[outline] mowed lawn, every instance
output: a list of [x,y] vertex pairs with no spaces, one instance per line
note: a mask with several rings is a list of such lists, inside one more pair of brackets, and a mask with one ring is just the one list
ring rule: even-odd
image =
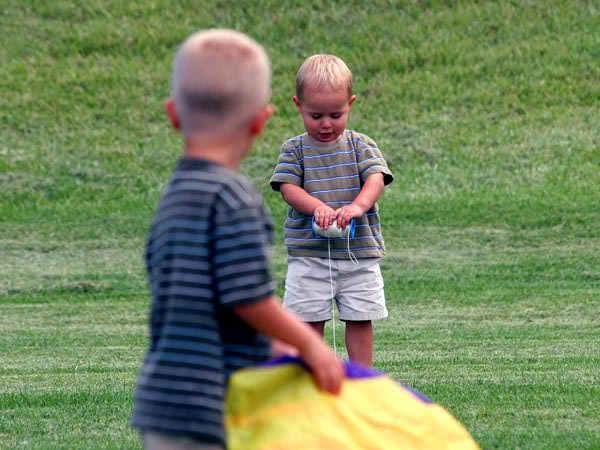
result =
[[148,296],[142,258],[145,235],[156,202],[180,151],[178,136],[168,128],[161,106],[169,91],[169,68],[175,47],[191,32],[206,27],[231,27],[246,32],[264,44],[273,62],[273,99],[277,112],[243,168],[264,193],[278,228],[274,267],[281,295],[286,266],[281,229],[286,207],[267,184],[281,141],[303,130],[290,98],[298,65],[313,52],[335,53],[345,59],[355,74],[356,100],[350,125],[377,140],[397,178],[380,201],[388,253],[383,266],[390,317],[376,325],[375,366],[447,407],[485,449],[600,449],[600,5],[594,1],[404,1],[258,2],[30,1],[0,0],[0,388],[0,448],[37,449],[140,448],[138,437],[129,424],[135,378],[146,345]]

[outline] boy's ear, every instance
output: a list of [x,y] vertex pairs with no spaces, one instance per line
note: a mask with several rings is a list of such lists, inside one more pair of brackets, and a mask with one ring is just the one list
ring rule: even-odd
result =
[[169,119],[172,125],[176,130],[180,130],[180,123],[179,118],[177,114],[174,101],[171,99],[167,99],[164,104],[165,110]]
[[294,103],[297,107],[298,108],[300,108],[301,104],[300,100],[295,94],[292,98],[292,99]]
[[348,102],[348,106],[351,107],[353,103],[354,103],[356,99],[356,95],[352,95],[349,100]]
[[275,109],[273,105],[266,105],[257,111],[251,120],[250,125],[249,132],[252,137],[256,137],[261,134],[267,121],[273,113]]

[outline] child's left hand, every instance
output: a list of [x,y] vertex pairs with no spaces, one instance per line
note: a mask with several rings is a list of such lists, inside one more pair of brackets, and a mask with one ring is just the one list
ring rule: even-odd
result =
[[352,204],[346,205],[336,211],[336,217],[337,223],[339,228],[344,229],[349,223],[353,218],[359,218],[363,216],[365,212],[361,207],[353,203]]

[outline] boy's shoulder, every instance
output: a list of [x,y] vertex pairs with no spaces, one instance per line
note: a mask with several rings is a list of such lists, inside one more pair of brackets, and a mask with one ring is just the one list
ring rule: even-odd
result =
[[302,147],[303,143],[306,139],[307,133],[304,133],[299,135],[286,139],[282,144],[281,147],[282,150],[290,150],[299,149]]
[[377,147],[375,140],[369,136],[361,132],[354,130],[346,130],[349,139],[353,142],[354,146],[364,146]]
[[172,178],[170,187],[174,189],[192,190],[201,191],[205,190],[207,194],[212,194],[213,200],[225,208],[235,210],[247,206],[262,206],[262,197],[258,190],[250,180],[242,174],[218,164],[203,160],[189,159],[185,158],[179,161]]

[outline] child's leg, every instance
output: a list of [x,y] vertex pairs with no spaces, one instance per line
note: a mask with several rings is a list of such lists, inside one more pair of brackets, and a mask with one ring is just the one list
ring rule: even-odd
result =
[[306,323],[320,336],[324,337],[324,326],[326,321],[332,319],[329,270],[328,259],[313,257],[300,257],[288,256],[288,268],[285,285],[284,304],[285,308],[297,315],[299,319]]
[[324,336],[324,331],[325,321],[320,321],[318,322],[307,322],[307,323],[322,339]]
[[338,280],[338,288],[336,297],[340,320],[344,321],[346,325],[346,349],[351,360],[368,367],[372,366],[373,350],[373,331],[372,320],[379,320],[388,316],[385,300],[383,279],[380,271],[378,258],[364,258],[355,262],[340,260],[340,266]]
[[371,320],[363,321],[355,321],[347,320],[345,323],[346,326],[345,331],[346,346],[350,360],[368,367],[372,367],[373,341],[373,329]]

